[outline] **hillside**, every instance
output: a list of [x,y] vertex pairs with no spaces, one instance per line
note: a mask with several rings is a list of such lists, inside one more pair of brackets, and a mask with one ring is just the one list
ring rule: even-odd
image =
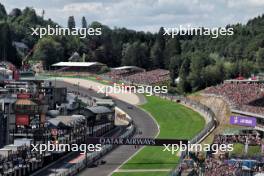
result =
[[[180,36],[173,38],[163,35],[165,30],[161,27],[158,33],[156,34],[132,30],[124,28],[116,28],[112,29],[98,22],[91,22],[88,26],[85,18],[83,16],[82,26],[94,28],[98,27],[102,28],[102,36],[89,36],[83,39],[77,36],[50,36],[40,39],[36,36],[31,35],[31,27],[45,27],[48,25],[55,26],[56,22],[37,15],[34,9],[28,7],[22,10],[17,8],[8,13],[5,9],[4,5],[0,5],[0,54],[1,60],[6,60],[11,62],[18,66],[21,66],[21,61],[28,53],[22,53],[17,51],[11,43],[15,41],[25,43],[31,52],[28,56],[30,61],[43,61],[45,69],[49,69],[53,63],[61,61],[66,61],[74,52],[78,52],[83,60],[88,61],[96,61],[104,63],[111,67],[123,65],[135,65],[149,70],[157,68],[169,69],[171,72],[172,86],[175,86],[174,82],[175,78],[180,77],[180,82],[177,86],[176,90],[180,92],[190,92],[199,90],[211,85],[217,84],[228,78],[234,78],[240,75],[247,77],[254,73],[262,72],[264,68],[264,15],[250,19],[246,25],[238,24],[227,24],[227,27],[234,27],[234,35],[230,36],[220,36],[216,39],[209,36]],[[68,25],[75,27],[74,16],[69,17]]]

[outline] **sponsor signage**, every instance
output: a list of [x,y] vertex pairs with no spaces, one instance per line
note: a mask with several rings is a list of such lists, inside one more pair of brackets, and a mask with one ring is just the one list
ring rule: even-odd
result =
[[230,124],[235,125],[245,126],[254,127],[256,126],[256,118],[252,117],[248,117],[236,116],[231,116],[230,119]]
[[17,98],[20,99],[26,99],[30,98],[30,94],[26,93],[20,93],[22,94],[17,94]]
[[162,146],[165,144],[179,144],[177,145],[184,144],[188,144],[188,140],[182,139],[184,140],[168,139],[162,139],[144,138],[107,138],[103,137],[101,138],[93,137],[89,137],[91,138],[87,138],[88,143],[93,144],[100,144],[105,145],[109,144],[114,145],[141,145],[158,146]]
[[29,116],[27,115],[16,115],[16,125],[29,125]]

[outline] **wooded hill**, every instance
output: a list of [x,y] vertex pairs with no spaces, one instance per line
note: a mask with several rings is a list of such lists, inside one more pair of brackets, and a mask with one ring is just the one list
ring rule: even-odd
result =
[[[82,27],[102,27],[102,36],[89,36],[83,39],[77,36],[49,36],[39,39],[39,37],[31,35],[31,27],[47,27],[48,24],[54,26],[58,24],[50,19],[44,21],[43,17],[37,15],[34,9],[28,7],[22,10],[17,8],[7,13],[4,6],[0,3],[0,54],[1,60],[7,60],[20,67],[22,58],[26,56],[17,51],[11,43],[15,41],[24,43],[31,49],[34,47],[32,54],[28,56],[30,60],[42,60],[47,70],[51,64],[60,61],[66,61],[74,52],[78,52],[85,61],[96,61],[104,63],[110,67],[114,67],[122,65],[133,65],[142,67],[148,70],[159,68],[170,69],[172,81],[179,76],[181,81],[177,87],[179,91],[186,92],[195,91],[219,83],[228,78],[234,78],[238,76],[249,76],[254,73],[263,72],[264,68],[264,15],[249,20],[246,25],[239,24],[227,25],[227,27],[234,27],[234,35],[230,36],[220,36],[215,39],[208,36],[179,36],[173,39],[171,37],[163,35],[164,29],[161,27],[158,33],[153,33],[131,30],[124,28],[116,28],[112,29],[98,22],[91,22],[89,26],[84,16],[82,20]],[[74,17],[70,16],[68,22],[68,27],[75,27]]]

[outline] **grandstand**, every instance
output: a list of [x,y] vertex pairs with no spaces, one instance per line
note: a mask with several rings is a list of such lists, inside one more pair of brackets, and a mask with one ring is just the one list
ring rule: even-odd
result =
[[169,71],[167,70],[161,69],[157,69],[149,71],[145,71],[144,69],[134,66],[123,66],[121,67],[114,68],[109,72],[104,75],[104,76],[114,81],[122,81],[131,84],[138,84],[151,85],[163,83],[169,80],[170,78]]
[[225,83],[220,85],[212,87],[207,88],[204,92],[204,93],[209,94],[213,94],[222,96],[229,100],[235,109],[258,114],[264,114],[263,99],[264,101],[264,84],[258,84],[238,83]]
[[257,118],[257,122],[259,126],[264,126],[264,115],[263,117],[264,111],[264,84],[262,83],[238,83],[226,82],[226,83],[219,85],[207,88],[202,92],[208,95],[212,95],[219,96],[223,98],[227,101],[228,101],[231,107],[231,111],[234,113],[243,114],[243,115],[252,116]]
[[133,66],[122,66],[120,67],[112,68],[110,72],[109,72],[104,75],[111,79],[115,81],[117,81],[123,79],[127,76],[142,72],[146,71],[145,70],[145,69],[139,67]]
[[[263,161],[263,149],[261,150],[263,146],[264,116],[264,83],[257,77],[252,77],[248,79],[239,76],[237,79],[227,80],[222,84],[206,88],[202,93],[203,103],[212,104],[208,106],[213,109],[217,114],[219,125],[213,134],[212,140],[212,144],[216,145],[227,144],[233,144],[233,151],[229,152],[218,152],[216,155],[211,152],[203,153],[189,153],[190,158],[185,159],[181,166],[181,173],[186,173],[195,175],[203,170],[205,176],[211,176],[242,175],[256,175],[264,172]],[[255,125],[244,127],[241,127],[245,125],[236,126],[225,124],[229,122],[222,119],[234,114],[239,114],[238,116],[243,118],[248,116],[256,118],[257,122],[256,127]],[[227,102],[233,114],[225,111],[223,106],[219,106],[218,101],[215,99]],[[203,163],[202,168],[197,167],[197,163],[201,162]]]
[[169,80],[170,79],[169,72],[168,70],[160,69],[154,69],[156,70],[146,71],[148,72],[143,72],[132,75],[126,77],[125,80],[133,84],[140,84],[151,85],[163,83]]

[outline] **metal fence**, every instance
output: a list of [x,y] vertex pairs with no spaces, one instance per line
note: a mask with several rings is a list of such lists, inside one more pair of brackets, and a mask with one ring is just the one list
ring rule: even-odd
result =
[[[208,107],[196,101],[195,101],[183,96],[178,96],[167,94],[155,94],[155,96],[161,97],[161,98],[169,100],[174,102],[178,102],[186,106],[190,107],[198,112],[203,115],[203,116],[207,122],[205,128],[192,139],[190,140],[190,144],[195,144],[201,142],[205,137],[209,135],[212,130],[217,126],[217,123],[215,115],[213,111]],[[178,164],[170,173],[169,175],[172,176],[178,176],[179,174],[180,168],[180,164]],[[179,163],[181,163],[187,155],[187,151],[181,153]]]

